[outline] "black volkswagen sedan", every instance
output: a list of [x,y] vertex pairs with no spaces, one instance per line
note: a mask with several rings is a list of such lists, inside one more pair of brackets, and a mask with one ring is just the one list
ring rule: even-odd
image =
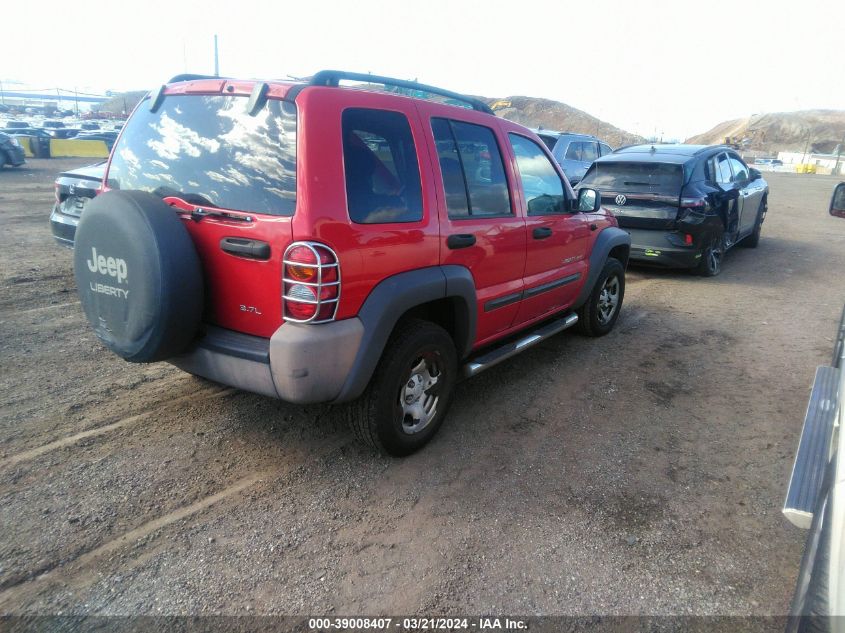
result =
[[101,186],[106,164],[105,160],[96,164],[60,173],[55,182],[55,191],[56,201],[50,217],[51,230],[54,237],[59,244],[72,247],[74,242],[76,228],[82,213],[87,203],[97,195]]
[[614,213],[621,227],[630,233],[632,240],[630,260],[640,263],[692,269],[705,276],[714,276],[720,273],[724,253],[735,244],[757,247],[767,209],[768,185],[758,170],[748,167],[734,150],[726,146],[664,145],[627,146],[594,162],[578,186],[601,190],[603,207]]

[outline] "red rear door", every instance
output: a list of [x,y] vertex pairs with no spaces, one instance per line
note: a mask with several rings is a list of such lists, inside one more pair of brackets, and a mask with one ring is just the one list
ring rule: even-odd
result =
[[518,311],[523,288],[522,277],[526,251],[525,220],[519,212],[512,194],[513,188],[504,165],[502,146],[504,142],[496,121],[485,115],[472,111],[460,111],[432,103],[419,103],[418,107],[429,130],[430,155],[440,181],[437,185],[441,232],[440,264],[465,266],[473,274],[478,300],[478,316],[475,348],[488,343],[511,326]]

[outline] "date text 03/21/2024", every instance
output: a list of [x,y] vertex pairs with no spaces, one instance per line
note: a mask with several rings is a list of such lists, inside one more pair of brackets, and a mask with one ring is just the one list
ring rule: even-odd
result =
[[356,617],[334,617],[330,618],[310,618],[308,622],[309,629],[316,631],[339,630],[398,630],[402,631],[459,630],[508,630],[512,631],[525,630],[529,627],[526,621],[518,619],[491,617],[469,618],[423,617],[396,618],[378,617],[374,618]]

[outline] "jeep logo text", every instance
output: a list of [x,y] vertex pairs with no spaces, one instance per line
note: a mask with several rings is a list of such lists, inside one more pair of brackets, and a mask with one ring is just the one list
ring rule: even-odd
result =
[[122,283],[126,282],[128,273],[126,261],[123,259],[103,256],[97,254],[96,248],[92,247],[92,257],[86,262],[88,267],[91,272],[98,272],[101,274],[116,277],[118,283]]

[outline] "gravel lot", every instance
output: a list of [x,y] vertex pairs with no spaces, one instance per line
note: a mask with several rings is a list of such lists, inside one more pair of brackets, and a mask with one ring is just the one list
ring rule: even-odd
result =
[[612,335],[593,341],[566,332],[458,387],[454,408],[431,446],[406,460],[384,459],[358,446],[331,407],[298,407],[230,389],[187,375],[165,364],[131,365],[106,352],[85,325],[76,297],[69,250],[53,244],[47,222],[55,173],[87,160],[30,161],[24,169],[0,171],[0,548],[0,613],[62,614],[784,614],[791,597],[805,537],[779,514],[815,366],[829,362],[836,324],[845,295],[845,223],[826,215],[833,178],[770,173],[770,210],[759,249],[732,249],[720,277],[707,280],[682,273],[632,269],[621,319]]

